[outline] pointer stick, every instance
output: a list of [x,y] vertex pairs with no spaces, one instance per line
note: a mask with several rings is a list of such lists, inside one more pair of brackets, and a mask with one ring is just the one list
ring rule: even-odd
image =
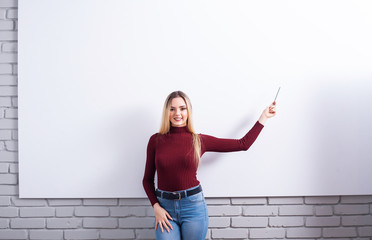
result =
[[281,87],[280,86],[278,90],[275,98],[274,101],[275,102],[279,93]]

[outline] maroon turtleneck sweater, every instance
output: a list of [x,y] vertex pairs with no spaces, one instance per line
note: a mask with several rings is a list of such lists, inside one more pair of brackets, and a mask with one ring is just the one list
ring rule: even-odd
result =
[[[199,183],[196,176],[197,168],[194,156],[192,134],[188,131],[187,127],[171,127],[170,132],[164,135],[157,133],[151,136],[147,148],[147,156],[144,176],[143,181],[143,186],[148,197],[152,205],[158,202],[155,193],[154,178],[156,170],[158,177],[158,188],[165,191],[172,191],[184,190],[198,185]],[[254,142],[264,126],[257,121],[250,131],[242,139],[223,139],[203,134],[199,134],[201,142],[201,155],[208,151],[215,152],[227,152],[247,150]]]

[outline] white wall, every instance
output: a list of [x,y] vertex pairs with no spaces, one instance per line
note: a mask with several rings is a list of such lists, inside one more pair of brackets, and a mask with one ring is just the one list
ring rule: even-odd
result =
[[368,1],[262,1],[258,2],[234,1],[189,1],[185,2],[163,1],[62,1],[20,0],[19,45],[19,115],[20,197],[76,197],[144,197],[141,185],[147,140],[158,129],[163,101],[169,92],[180,89],[188,93],[193,103],[198,132],[221,137],[240,138],[256,121],[264,107],[273,100],[278,86],[282,87],[278,100],[278,117],[270,120],[257,141],[248,152],[225,154],[206,154],[198,175],[208,196],[291,196],[372,194],[372,187],[368,183],[372,172],[370,147],[372,132],[367,126],[371,114],[368,110],[369,93],[372,89],[371,36],[372,19],[368,14],[372,8]]

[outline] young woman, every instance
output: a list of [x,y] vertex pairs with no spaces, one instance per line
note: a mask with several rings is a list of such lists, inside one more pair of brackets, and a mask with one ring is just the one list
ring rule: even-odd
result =
[[[197,169],[200,161],[200,157],[207,151],[219,152],[228,152],[246,150],[252,145],[262,129],[267,119],[275,116],[276,112],[275,108],[277,104],[275,102],[264,110],[261,116],[249,132],[242,139],[223,139],[201,134],[196,134],[193,127],[191,102],[185,93],[179,91],[175,91],[168,95],[164,104],[161,127],[159,132],[151,136],[147,148],[147,156],[143,184],[146,193],[154,209],[155,217],[155,231],[157,239],[175,239],[198,240],[205,239],[208,227],[208,212],[201,186],[196,177]],[[158,183],[158,189],[155,189],[154,181],[155,171],[157,171]]]

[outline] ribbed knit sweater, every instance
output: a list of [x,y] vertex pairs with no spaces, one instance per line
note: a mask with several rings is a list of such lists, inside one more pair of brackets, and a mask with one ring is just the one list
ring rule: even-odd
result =
[[[155,193],[155,188],[154,181],[155,171],[157,171],[158,183],[158,188],[165,191],[176,191],[183,190],[197,186],[199,182],[196,175],[197,171],[197,167],[194,155],[193,141],[192,136],[187,127],[171,127],[169,134],[161,134],[157,133],[151,136],[147,148],[147,156],[144,176],[143,179],[143,186],[148,197],[152,205],[158,202]],[[224,139],[202,134],[199,134],[201,142],[201,156],[206,152],[227,152],[247,150],[254,142],[264,126],[257,121],[248,133],[242,139]]]

